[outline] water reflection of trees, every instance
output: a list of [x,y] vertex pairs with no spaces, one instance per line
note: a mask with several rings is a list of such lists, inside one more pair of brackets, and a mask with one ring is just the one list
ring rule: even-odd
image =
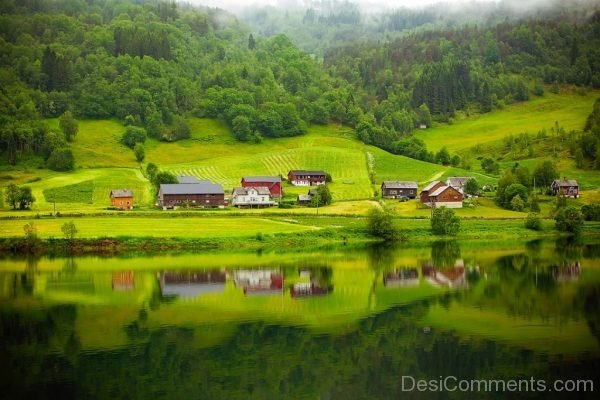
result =
[[461,252],[459,244],[455,241],[437,241],[432,243],[431,248],[431,258],[434,266],[441,269],[450,268],[454,267],[457,260],[461,258]]
[[[5,344],[1,349],[3,382],[0,386],[7,398],[42,397],[50,392],[65,398],[77,397],[112,398],[221,398],[234,399],[295,398],[349,398],[390,399],[401,395],[401,375],[430,379],[451,375],[471,379],[493,378],[497,379],[534,376],[541,379],[560,373],[562,379],[594,377],[597,366],[596,358],[583,356],[579,360],[565,359],[557,363],[543,355],[491,341],[463,338],[434,329],[425,333],[416,321],[425,316],[435,298],[406,306],[394,308],[362,320],[351,332],[334,335],[315,335],[302,327],[288,327],[256,322],[238,324],[225,342],[209,348],[194,347],[195,330],[189,327],[167,326],[152,330],[146,338],[127,348],[79,354],[76,368],[61,355],[50,351],[56,342],[65,344],[64,353],[70,345],[74,317],[72,308],[52,309],[37,313],[2,313],[2,321],[18,319],[18,323],[0,325],[0,338]],[[478,392],[473,398],[495,398],[497,394]],[[29,347],[28,353],[18,352],[26,342]],[[28,371],[25,380],[21,371]]]

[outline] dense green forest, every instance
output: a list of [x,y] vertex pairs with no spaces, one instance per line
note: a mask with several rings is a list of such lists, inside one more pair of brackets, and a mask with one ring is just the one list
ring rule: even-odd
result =
[[[449,163],[452,158],[429,152],[423,142],[410,134],[416,127],[430,126],[433,120],[451,123],[457,111],[482,114],[511,103],[543,95],[546,85],[567,83],[587,87],[600,87],[600,13],[551,14],[523,19],[508,18],[503,8],[472,11],[474,21],[486,19],[480,26],[458,24],[470,15],[450,14],[443,20],[439,10],[427,9],[418,12],[401,10],[380,16],[379,32],[402,32],[404,36],[388,41],[354,42],[352,37],[336,36],[338,46],[325,48],[323,59],[312,57],[282,34],[263,38],[226,11],[155,0],[33,0],[18,2],[13,0],[0,3],[0,150],[11,165],[33,154],[43,157],[48,167],[65,170],[73,165],[68,142],[77,134],[51,130],[43,119],[61,117],[61,120],[118,118],[135,129],[141,143],[146,136],[169,142],[190,136],[183,117],[189,115],[223,119],[238,140],[260,142],[262,138],[302,135],[310,124],[337,122],[354,128],[360,140],[395,153],[429,161]],[[337,26],[356,25],[373,30],[354,5],[333,3],[339,10],[320,15],[310,8],[301,20],[306,32],[317,35],[322,26]]]

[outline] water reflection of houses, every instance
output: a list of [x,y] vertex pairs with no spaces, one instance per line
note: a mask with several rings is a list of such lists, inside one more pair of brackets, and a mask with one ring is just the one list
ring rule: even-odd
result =
[[113,273],[112,278],[112,289],[116,291],[129,291],[134,289],[135,285],[135,277],[133,271],[128,271],[126,272],[117,272]]
[[162,272],[158,274],[161,292],[161,297],[168,297],[177,296],[183,298],[193,298],[205,294],[223,292],[225,288],[226,278],[226,273],[219,270],[214,270],[210,271],[174,271]]
[[558,282],[567,282],[576,281],[579,279],[581,272],[580,264],[579,261],[574,262],[560,266],[553,266],[552,271],[554,279]]
[[280,272],[273,270],[237,270],[233,272],[235,286],[243,288],[244,294],[249,295],[251,294],[258,295],[281,294],[283,290],[283,276]]
[[428,282],[436,286],[446,286],[452,288],[457,288],[466,287],[467,285],[466,273],[464,265],[464,260],[458,259],[452,267],[442,269],[435,267],[431,261],[427,262],[422,265],[422,273]]
[[384,286],[389,287],[413,287],[419,285],[419,276],[417,268],[402,268],[389,272],[384,275],[383,280]]
[[301,279],[309,278],[309,282],[299,282],[294,284],[290,289],[290,293],[293,298],[298,298],[316,296],[323,296],[333,292],[333,286],[331,283],[332,269],[323,265],[300,270],[299,275]]

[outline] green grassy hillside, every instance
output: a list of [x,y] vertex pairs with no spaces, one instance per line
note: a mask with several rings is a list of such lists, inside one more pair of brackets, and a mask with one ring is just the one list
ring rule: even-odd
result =
[[[228,126],[217,120],[188,118],[193,137],[169,144],[150,139],[145,143],[146,157],[143,166],[136,162],[133,152],[119,141],[125,129],[121,123],[109,120],[81,121],[79,133],[72,144],[77,166],[75,172],[57,173],[41,168],[44,162],[36,157],[16,166],[0,165],[0,187],[14,183],[30,185],[37,200],[33,212],[48,212],[54,209],[73,212],[97,212],[109,206],[109,191],[115,188],[129,188],[134,191],[137,206],[152,207],[154,195],[152,186],[142,173],[142,169],[149,161],[177,175],[191,175],[221,183],[227,192],[239,184],[244,175],[286,175],[290,169],[323,169],[332,175],[331,191],[337,204],[323,211],[337,214],[363,213],[373,204],[369,201],[378,190],[383,180],[416,180],[422,188],[432,180],[455,176],[475,176],[480,183],[494,183],[498,177],[486,175],[474,159],[471,171],[429,163],[395,155],[357,140],[352,129],[337,125],[311,126],[307,134],[290,138],[266,139],[260,144],[238,142],[232,136]],[[417,133],[434,150],[446,145],[452,152],[469,148],[476,144],[489,144],[500,141],[505,135],[526,131],[533,133],[558,121],[566,129],[581,129],[599,91],[591,91],[584,95],[577,94],[564,87],[560,95],[550,93],[528,102],[515,104],[493,113],[460,120],[451,125],[442,125]],[[597,201],[600,197],[600,173],[576,169],[572,159],[566,156],[556,159],[561,175],[577,179],[585,193],[584,202]],[[480,211],[486,216],[517,217],[525,215],[498,209],[490,200],[474,210],[460,211],[476,217]],[[413,201],[396,207],[402,216],[428,216],[428,210],[419,210]],[[298,188],[285,183],[284,187],[289,199],[308,190],[303,187]],[[533,169],[543,158],[536,153],[532,158],[518,162]],[[515,161],[505,161],[500,163],[503,169],[511,167]],[[58,120],[48,120],[55,127]],[[9,211],[5,203],[3,212]],[[302,212],[311,210],[297,209]]]
[[[212,180],[223,185],[227,192],[240,184],[241,177],[247,175],[286,175],[290,169],[323,169],[333,176],[331,190],[335,200],[369,200],[384,179],[416,180],[422,185],[450,171],[447,167],[393,155],[377,148],[365,145],[356,139],[351,129],[335,125],[313,126],[305,136],[264,140],[261,144],[241,143],[233,138],[227,126],[216,120],[189,118],[192,138],[173,143],[166,143],[148,139],[146,143],[146,163],[153,162],[163,169],[178,175],[191,175]],[[138,205],[151,206],[153,197],[151,185],[142,174],[131,150],[119,142],[125,128],[116,121],[80,121],[80,131],[72,144],[78,167],[74,172],[56,173],[45,170],[20,166],[15,168],[5,167],[3,184],[14,182],[31,186],[37,200],[33,211],[48,211],[53,209],[55,200],[59,210],[87,211],[109,207],[109,189],[126,187],[133,189]],[[308,188],[299,188],[286,184],[285,189],[290,197],[306,192]],[[371,167],[376,184],[372,186],[369,171]],[[362,212],[367,206],[359,205]],[[56,120],[50,120],[50,124],[57,124]]]
[[516,103],[499,110],[490,113],[457,120],[452,125],[442,124],[437,124],[430,129],[418,132],[417,136],[424,140],[430,150],[436,151],[445,146],[451,153],[469,148],[478,145],[499,141],[504,137],[510,134],[518,134],[522,132],[533,134],[544,128],[548,129],[552,127],[556,120],[567,131],[574,130],[579,131],[583,129],[587,117],[591,112],[594,102],[600,95],[598,90],[590,91],[585,94],[578,94],[565,86],[560,94],[554,94],[548,91],[541,97],[536,97],[526,102]]

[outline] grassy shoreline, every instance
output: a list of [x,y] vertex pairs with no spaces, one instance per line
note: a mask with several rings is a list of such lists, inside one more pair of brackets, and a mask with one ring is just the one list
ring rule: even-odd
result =
[[[157,253],[178,250],[189,251],[228,250],[233,248],[246,251],[317,248],[333,245],[347,245],[376,244],[380,240],[369,235],[366,228],[366,218],[343,216],[296,216],[292,219],[279,216],[258,218],[250,215],[236,220],[209,216],[182,218],[160,217],[121,217],[83,218],[73,219],[79,231],[76,239],[70,241],[64,238],[60,229],[63,223],[71,220],[66,218],[40,219],[13,219],[0,221],[0,253],[13,254],[35,253],[44,255],[87,254]],[[553,220],[542,220],[543,229],[537,232],[525,229],[521,219],[462,219],[460,233],[456,236],[436,236],[431,233],[429,219],[410,219],[396,218],[395,223],[403,232],[406,239],[403,243],[428,242],[439,240],[464,240],[479,241],[548,238],[557,238],[565,235],[555,231]],[[581,237],[600,237],[600,223],[585,223]],[[37,240],[28,242],[22,233],[24,223],[33,222],[37,230]],[[108,233],[107,228],[114,230],[115,234]]]

